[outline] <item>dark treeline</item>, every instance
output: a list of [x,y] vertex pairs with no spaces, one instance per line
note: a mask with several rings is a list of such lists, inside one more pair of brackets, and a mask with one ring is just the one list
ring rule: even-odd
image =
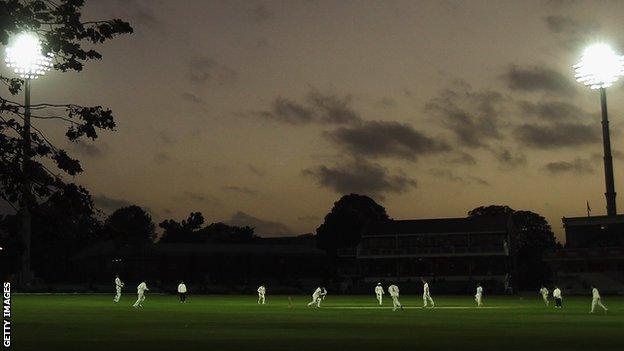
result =
[[[157,235],[156,226],[148,212],[136,204],[117,209],[108,216],[104,216],[102,212],[96,208],[87,190],[74,184],[69,184],[53,194],[44,202],[32,207],[31,263],[37,277],[45,281],[58,279],[64,269],[70,262],[70,258],[86,248],[101,242],[112,240],[121,246],[138,246],[157,245],[161,243],[243,243],[250,242],[257,238],[254,232],[254,228],[234,226],[219,222],[206,224],[203,215],[199,212],[191,213],[188,218],[178,222],[174,219],[166,219],[157,226],[162,228],[162,235]],[[14,214],[8,214],[0,217],[0,245],[3,249],[0,263],[3,277],[17,273],[20,267],[20,256],[22,249],[20,238],[21,222],[21,211]]]
[[[122,207],[105,217],[94,205],[86,189],[75,185],[68,185],[34,208],[33,215],[32,248],[32,266],[38,277],[44,281],[55,281],[61,279],[64,268],[71,263],[70,258],[85,249],[98,243],[112,240],[119,246],[143,247],[164,244],[182,243],[191,244],[235,244],[250,243],[259,239],[254,232],[254,228],[234,226],[219,222],[207,224],[201,212],[192,212],[184,220],[166,219],[156,225],[147,211],[136,205]],[[531,211],[516,211],[507,206],[492,205],[479,207],[468,212],[468,217],[510,215],[516,230],[512,248],[517,267],[516,284],[521,288],[532,288],[535,284],[550,280],[550,273],[542,258],[543,252],[559,247],[550,226],[544,217]],[[336,260],[338,250],[353,248],[359,244],[361,235],[371,223],[390,219],[384,207],[365,195],[349,194],[336,201],[316,231],[316,245],[327,252],[328,267],[335,273],[340,263]],[[20,243],[18,239],[21,224],[19,212],[0,218],[0,243],[5,250],[1,262],[3,267],[11,267],[2,274],[16,273],[19,268]]]

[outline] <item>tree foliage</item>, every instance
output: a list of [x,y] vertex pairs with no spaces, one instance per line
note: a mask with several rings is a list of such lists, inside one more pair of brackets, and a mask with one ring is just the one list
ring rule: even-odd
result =
[[550,279],[550,272],[547,266],[542,259],[544,252],[558,247],[554,234],[548,222],[543,216],[531,211],[518,211],[514,210],[508,206],[496,205],[478,207],[468,212],[468,217],[477,217],[507,215],[511,215],[514,228],[511,247],[515,255],[517,274],[515,281],[518,286],[525,289],[536,288],[543,283]]
[[105,221],[105,230],[112,238],[126,242],[141,244],[146,244],[156,240],[155,225],[150,215],[142,208],[136,205],[131,205],[120,208],[113,212]]
[[204,223],[204,216],[199,212],[192,212],[187,219],[180,222],[171,219],[165,220],[158,225],[165,230],[159,242],[162,243],[242,243],[249,242],[255,239],[254,229],[248,226],[242,227],[228,225],[220,222],[215,223],[202,227]]
[[[89,194],[83,187],[73,184],[65,184],[62,188],[57,190],[44,202],[34,208],[32,226],[32,245],[31,250],[33,268],[38,272],[38,276],[48,281],[58,280],[64,273],[65,267],[69,263],[68,258],[75,254],[81,249],[103,238],[102,223],[97,219],[96,210]],[[21,211],[15,214],[7,215],[0,220],[0,232],[11,233],[17,232],[21,225]],[[21,251],[21,241],[16,240],[16,236],[7,236],[3,245],[13,255],[7,259],[13,269],[17,268],[18,256],[15,255]]]
[[[33,197],[27,203],[33,207],[64,187],[63,174],[73,176],[83,172],[82,165],[65,150],[55,145],[49,136],[37,126],[37,120],[56,120],[66,124],[65,138],[73,143],[85,138],[97,140],[99,130],[114,130],[115,124],[112,111],[101,106],[82,106],[70,103],[64,104],[39,103],[31,105],[33,123],[30,135],[32,144],[29,163],[22,169],[23,156],[22,151],[24,127],[24,105],[17,101],[17,96],[23,88],[24,80],[17,78],[0,76],[0,80],[6,88],[6,92],[0,94],[0,197],[8,202],[15,208],[26,203],[22,197],[22,186],[28,181]],[[7,46],[12,35],[25,31],[36,33],[42,42],[43,50],[54,54],[54,69],[60,71],[81,71],[86,61],[103,57],[93,46],[123,34],[132,33],[132,28],[128,23],[119,19],[88,21],[82,19],[84,0],[35,0],[29,1],[5,0],[0,2],[0,43]]]
[[384,207],[378,204],[368,196],[355,194],[349,194],[341,197],[333,206],[330,212],[325,216],[324,221],[316,230],[319,246],[325,250],[332,251],[342,248],[355,247],[360,241],[363,230],[372,222],[388,220],[389,218]]

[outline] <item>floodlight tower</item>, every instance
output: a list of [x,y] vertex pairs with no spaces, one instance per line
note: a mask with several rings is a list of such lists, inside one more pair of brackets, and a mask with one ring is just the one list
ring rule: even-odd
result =
[[10,68],[24,80],[24,91],[25,95],[24,104],[24,121],[22,133],[22,171],[24,175],[22,187],[22,199],[21,203],[22,215],[22,237],[23,251],[21,257],[22,281],[28,284],[32,278],[32,273],[30,267],[31,216],[30,209],[32,197],[30,177],[31,139],[30,87],[31,81],[45,74],[52,66],[52,54],[43,54],[41,42],[39,38],[36,34],[29,32],[24,32],[17,35],[9,41],[9,45],[6,49],[5,63]]
[[624,73],[624,56],[617,55],[608,45],[601,43],[597,43],[586,48],[583,53],[580,62],[573,66],[576,72],[575,76],[576,80],[593,89],[599,89],[600,93],[602,116],[602,128],[603,138],[605,182],[606,188],[605,194],[607,205],[607,215],[612,216],[617,215],[616,206],[616,194],[615,190],[610,138],[606,96],[606,88],[610,86],[618,80]]

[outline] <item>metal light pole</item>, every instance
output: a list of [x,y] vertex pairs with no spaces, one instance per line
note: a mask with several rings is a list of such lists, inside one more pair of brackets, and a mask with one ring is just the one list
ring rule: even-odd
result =
[[614,216],[617,214],[616,203],[616,195],[614,183],[614,177],[610,138],[608,115],[607,111],[606,88],[610,86],[620,78],[624,73],[624,57],[618,55],[606,44],[599,43],[592,45],[585,49],[579,63],[574,66],[576,79],[592,89],[599,89],[601,102],[604,161],[605,183],[605,195],[607,207],[607,216]]
[[32,280],[33,276],[30,263],[31,233],[31,215],[30,210],[33,203],[33,198],[31,186],[31,172],[30,168],[32,151],[31,146],[31,112],[30,91],[31,81],[45,74],[52,67],[52,54],[43,55],[41,42],[35,33],[25,32],[14,37],[6,49],[5,64],[24,80],[24,108],[22,138],[22,170],[23,174],[21,196],[22,227],[21,232],[22,245],[21,264],[21,282],[28,285]]
[[608,115],[607,111],[606,90],[603,86],[600,90],[601,107],[602,115],[602,126],[604,161],[605,183],[606,190],[605,195],[607,207],[607,215],[614,216],[617,214],[616,203],[616,195],[614,183],[614,175],[611,148]]
[[24,91],[25,95],[24,102],[24,123],[22,139],[23,139],[22,162],[22,170],[24,177],[22,187],[22,241],[23,249],[21,258],[22,278],[22,282],[29,283],[32,279],[33,275],[31,270],[30,261],[31,227],[31,215],[30,210],[32,193],[31,192],[31,187],[29,167],[31,155],[31,137],[30,133],[31,127],[30,116],[30,78],[25,78]]

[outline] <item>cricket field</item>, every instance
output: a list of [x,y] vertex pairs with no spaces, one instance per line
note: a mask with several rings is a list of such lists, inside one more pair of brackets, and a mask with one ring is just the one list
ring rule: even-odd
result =
[[609,309],[607,315],[601,310],[589,315],[591,296],[564,298],[564,310],[545,306],[537,292],[534,296],[484,297],[484,308],[476,308],[471,296],[434,296],[436,308],[423,309],[421,296],[412,295],[400,298],[406,310],[393,312],[390,299],[385,299],[383,308],[377,305],[374,296],[346,296],[328,295],[321,308],[306,307],[310,296],[292,296],[290,308],[288,296],[267,296],[267,305],[257,305],[255,296],[190,296],[185,304],[180,303],[176,296],[149,294],[141,309],[131,308],[136,295],[126,293],[118,304],[112,302],[112,295],[12,295],[11,334],[12,350],[158,350],[179,351],[202,350],[295,350],[299,351],[366,350],[549,350],[624,350],[624,297],[606,296],[602,300]]

